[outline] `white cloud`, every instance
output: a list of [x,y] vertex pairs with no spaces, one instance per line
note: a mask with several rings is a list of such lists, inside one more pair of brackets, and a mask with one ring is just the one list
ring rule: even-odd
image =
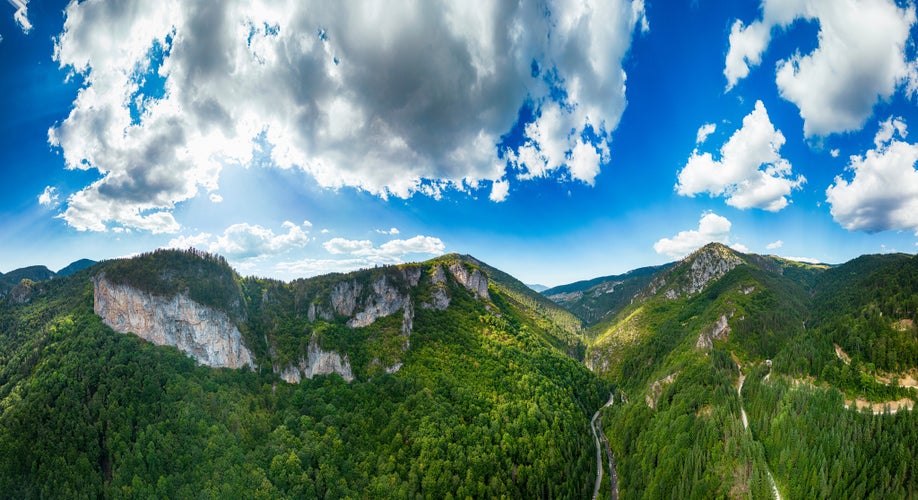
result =
[[188,236],[184,235],[171,239],[163,248],[182,249],[195,248],[201,250],[208,250],[211,244],[213,238],[212,234],[203,232],[196,235]]
[[388,230],[381,229],[377,229],[373,230],[378,234],[387,235],[398,235],[400,232],[397,228],[393,227]]
[[830,211],[835,221],[848,230],[859,230],[873,233],[886,230],[903,230],[918,231],[918,171],[915,167],[918,160],[918,145],[904,141],[907,131],[904,121],[898,118],[891,118],[881,123],[875,139],[876,149],[868,150],[864,156],[852,156],[847,168],[852,174],[850,181],[840,174],[826,190],[827,201],[831,206]]
[[38,202],[41,206],[50,207],[57,206],[59,197],[57,190],[57,188],[50,186],[46,186],[43,191],[38,197]]
[[[691,253],[701,247],[711,242],[729,244],[729,237],[732,224],[728,219],[712,212],[702,213],[697,229],[681,231],[671,238],[662,238],[653,245],[655,251],[660,254],[675,258],[681,258]],[[749,251],[743,245],[743,252]]]
[[373,249],[373,243],[368,240],[348,240],[344,238],[337,237],[323,243],[323,247],[330,253],[335,255],[344,254],[350,254],[364,250]]
[[783,134],[775,129],[762,102],[757,100],[754,110],[743,119],[743,124],[720,149],[720,160],[715,160],[711,153],[694,151],[679,174],[676,189],[679,194],[692,197],[698,194],[707,193],[712,196],[725,196],[727,204],[741,209],[756,208],[776,212],[788,206],[791,191],[800,187],[806,181],[802,175],[792,178],[791,163],[780,155],[780,150],[785,141]]
[[[575,3],[441,2],[397,3],[304,1],[279,5],[269,1],[181,2],[177,0],[135,2],[121,9],[93,0],[68,4],[63,32],[55,40],[55,61],[81,75],[84,83],[67,118],[49,131],[49,142],[62,151],[68,169],[97,170],[102,177],[70,197],[62,217],[76,229],[101,231],[120,226],[168,232],[181,228],[171,214],[177,204],[217,188],[223,165],[252,163],[254,152],[269,151],[271,165],[302,170],[326,188],[353,187],[383,196],[408,197],[417,192],[436,197],[449,186],[466,191],[480,181],[553,175],[592,184],[602,163],[609,160],[611,138],[626,105],[623,60],[630,47],[633,31],[648,29],[642,0],[587,0]],[[524,147],[497,153],[503,136],[511,130],[524,103],[532,103],[535,121],[525,126]],[[149,94],[142,81],[152,71],[165,81],[162,94]],[[163,53],[161,66],[151,62],[151,53]]]
[[696,134],[696,145],[700,145],[705,142],[710,135],[716,131],[716,123],[708,123],[701,126],[698,130]]
[[207,232],[192,236],[183,235],[172,239],[165,247],[182,249],[192,247],[222,255],[231,260],[243,261],[279,255],[294,249],[306,246],[309,241],[307,228],[311,225],[307,221],[302,225],[297,225],[286,220],[282,225],[285,233],[275,234],[273,230],[262,226],[243,223],[234,224],[225,229],[222,235],[215,237]]
[[324,243],[324,248],[333,255],[342,255],[347,257],[335,259],[325,259],[307,258],[294,261],[280,262],[275,267],[277,272],[291,278],[309,276],[333,272],[343,272],[383,265],[399,264],[405,261],[408,256],[425,254],[430,255],[441,255],[446,247],[439,238],[420,235],[405,240],[395,239],[375,247],[370,240],[350,240],[342,238],[334,238]]
[[822,262],[818,259],[806,257],[781,256],[782,258],[793,261],[812,264],[818,264]]
[[806,56],[797,51],[787,59],[779,61],[776,71],[776,83],[782,97],[797,106],[804,121],[805,137],[820,136],[860,129],[872,114],[874,105],[881,99],[889,99],[899,86],[907,86],[909,93],[918,90],[918,79],[915,61],[906,60],[906,46],[911,28],[916,22],[915,5],[899,8],[893,0],[853,1],[821,0],[763,0],[761,6],[762,18],[748,25],[738,20],[732,26],[724,70],[728,90],[749,73],[750,68],[758,65],[771,40],[772,34],[800,20],[819,23],[818,46]]
[[840,150],[836,148],[829,151],[830,155],[834,158],[837,158],[839,155],[840,154]]
[[498,203],[505,201],[508,196],[509,192],[509,182],[503,179],[502,180],[494,181],[491,192],[489,196],[490,200]]
[[[32,30],[32,25],[28,18],[28,12],[27,5],[30,0],[8,0],[11,5],[16,8],[14,15],[14,20],[20,27],[24,33],[28,34]],[[0,40],[2,40],[1,36]]]
[[401,262],[401,258],[410,254],[431,254],[436,255],[444,253],[445,247],[440,238],[418,235],[407,240],[397,239],[386,242],[377,247],[369,240],[350,240],[343,238],[334,238],[322,244],[329,253],[336,255],[347,254],[368,258],[370,262],[377,263],[388,262]]
[[383,243],[379,248],[379,253],[383,255],[395,256],[399,257],[410,254],[425,254],[438,255],[444,252],[445,246],[439,238],[420,235],[405,240],[397,239]]
[[212,193],[208,196],[211,202],[216,204],[218,203],[222,203],[223,199],[224,198],[220,195],[216,193]]
[[745,245],[741,243],[733,243],[729,245],[731,249],[743,253],[748,253],[750,252],[749,248]]
[[321,259],[307,258],[301,260],[278,263],[275,267],[277,272],[290,278],[296,278],[307,277],[336,272],[346,272],[364,268],[374,267],[374,263],[362,258],[338,259]]
[[766,245],[766,249],[769,250],[773,250],[781,248],[784,244],[782,240],[777,240],[775,241],[770,243]]

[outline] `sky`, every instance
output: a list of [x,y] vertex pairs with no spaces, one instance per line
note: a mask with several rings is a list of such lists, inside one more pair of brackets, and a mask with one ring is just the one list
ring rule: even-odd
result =
[[110,259],[160,248],[197,248],[225,256],[241,274],[286,279],[426,259],[448,252],[468,253],[529,283],[552,286],[676,260],[713,240],[740,251],[839,264],[864,253],[918,252],[918,60],[916,2],[889,0],[661,0],[332,2],[316,1],[82,1],[7,0],[0,14],[0,273],[39,263],[56,270],[80,258]]

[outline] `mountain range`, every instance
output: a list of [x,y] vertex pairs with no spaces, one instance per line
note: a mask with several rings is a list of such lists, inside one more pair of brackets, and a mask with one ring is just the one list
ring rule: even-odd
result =
[[0,491],[10,497],[63,496],[262,496],[274,498],[409,497],[588,497],[598,491],[622,497],[736,498],[915,497],[918,493],[918,419],[912,410],[918,396],[918,256],[900,254],[868,255],[834,267],[741,253],[719,244],[709,244],[679,262],[537,291],[470,255],[449,254],[429,261],[284,282],[238,275],[221,257],[197,251],[160,250],[129,259],[100,262],[78,261],[55,274],[40,265],[0,275]]

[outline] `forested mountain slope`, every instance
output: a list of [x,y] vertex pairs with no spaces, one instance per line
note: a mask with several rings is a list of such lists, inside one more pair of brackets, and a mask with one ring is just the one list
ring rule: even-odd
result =
[[[624,310],[591,328],[595,341],[587,348],[586,363],[618,387],[621,402],[605,410],[604,426],[615,453],[622,497],[772,497],[775,487],[786,498],[863,497],[868,493],[884,497],[914,497],[918,492],[918,441],[916,413],[903,410],[891,416],[881,414],[885,402],[909,409],[918,398],[915,390],[896,386],[897,376],[905,380],[914,366],[915,333],[916,257],[901,255],[867,256],[837,267],[806,265],[776,258],[742,254],[713,243],[655,276]],[[865,405],[874,402],[877,413],[858,414],[853,408],[858,400]],[[836,353],[834,344],[851,353],[849,363]],[[744,408],[748,415],[748,430],[741,419]]]
[[[9,497],[265,497],[269,498],[414,497],[587,497],[592,489],[594,454],[588,419],[608,396],[608,386],[567,353],[579,351],[579,324],[569,315],[470,257],[452,255],[425,262],[285,283],[238,276],[219,258],[196,252],[157,251],[134,259],[101,263],[62,278],[37,283],[17,302],[5,297],[0,304],[0,492]],[[241,369],[214,368],[195,363],[207,353],[178,350],[197,345],[181,319],[229,318],[252,357]],[[351,383],[332,371],[313,371],[315,349],[350,365]],[[151,342],[115,331],[106,324],[143,326],[172,317],[172,328],[149,327]],[[137,304],[155,305],[161,314],[145,318]],[[153,345],[164,337],[176,342],[177,347]],[[100,310],[99,296],[110,301]]]

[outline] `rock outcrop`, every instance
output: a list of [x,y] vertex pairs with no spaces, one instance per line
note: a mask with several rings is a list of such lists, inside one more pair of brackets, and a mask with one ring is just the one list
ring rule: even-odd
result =
[[441,265],[435,265],[430,280],[433,287],[431,294],[431,302],[422,304],[422,308],[429,309],[445,310],[450,305],[450,298],[446,291],[446,274]]
[[[353,313],[353,317],[346,324],[352,328],[368,326],[380,318],[388,316],[404,308],[410,301],[410,296],[400,294],[399,290],[388,281],[384,275],[372,284],[372,293],[363,305],[363,310]],[[347,304],[353,310],[356,306],[357,298],[355,294],[347,297],[337,297],[340,301]],[[359,293],[359,285],[354,283],[354,290]],[[334,305],[335,295],[333,290],[332,300]]]
[[103,274],[94,278],[94,311],[106,325],[121,333],[132,333],[143,339],[158,345],[171,345],[195,359],[199,364],[216,367],[240,368],[244,366],[256,367],[253,355],[243,343],[241,332],[226,314],[195,302],[183,293],[170,298],[159,296],[124,285],[109,283]]
[[489,299],[488,290],[488,279],[478,268],[470,270],[461,262],[454,262],[449,267],[450,271],[460,284],[477,295],[480,299]]
[[743,263],[742,259],[726,247],[718,245],[713,245],[704,248],[695,254],[688,273],[689,281],[683,291],[686,295],[692,295],[702,290],[711,282],[720,278],[739,265]]
[[322,350],[319,346],[317,340],[313,337],[309,343],[306,357],[300,359],[297,364],[291,364],[280,370],[275,370],[281,378],[289,383],[299,383],[303,378],[310,379],[317,375],[338,374],[348,382],[354,381],[354,376],[347,355],[341,356],[338,352]]
[[712,348],[714,339],[723,340],[727,340],[730,333],[731,329],[728,323],[728,319],[733,317],[734,313],[732,310],[729,315],[725,314],[721,316],[715,324],[708,329],[702,331],[699,335],[698,341],[696,343],[696,348],[704,350],[708,350]]

